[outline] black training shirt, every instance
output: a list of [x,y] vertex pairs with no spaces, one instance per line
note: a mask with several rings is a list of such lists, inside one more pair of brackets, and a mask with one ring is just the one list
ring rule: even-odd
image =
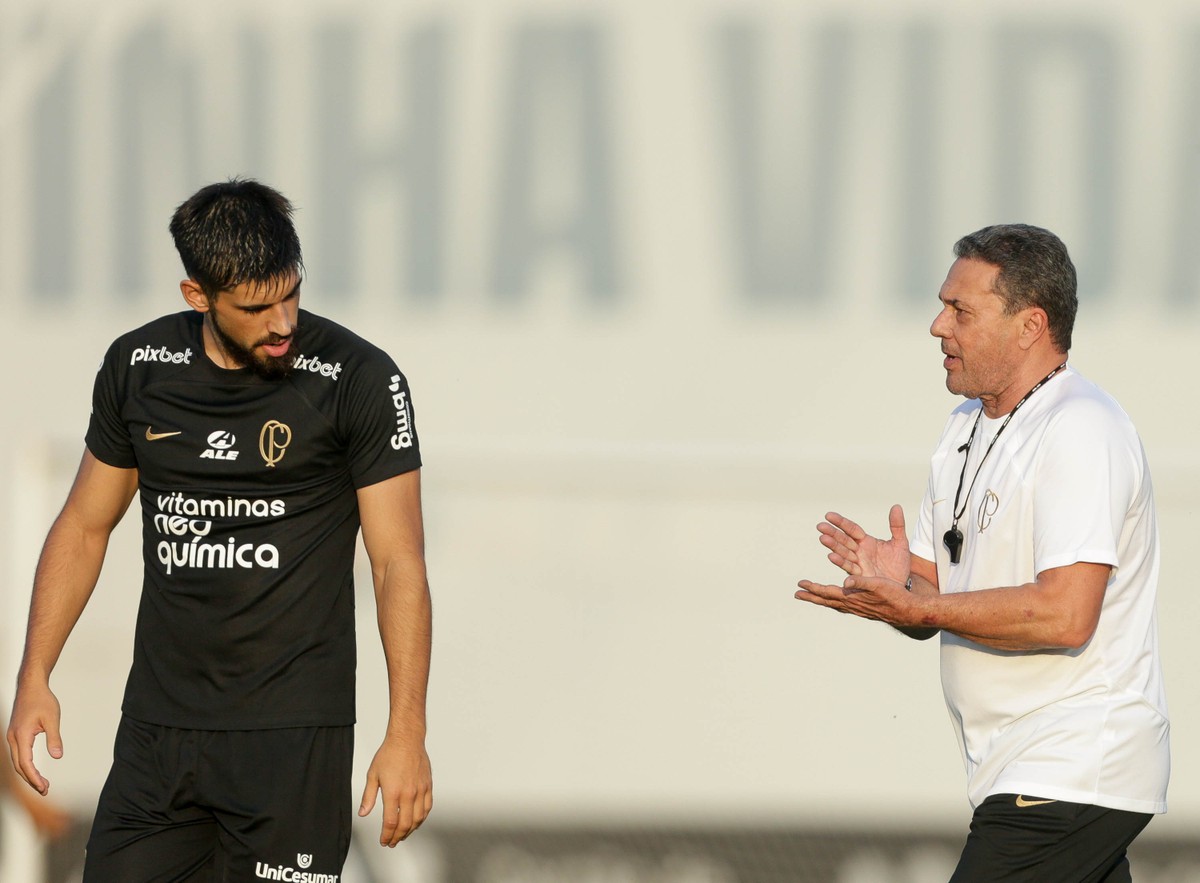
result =
[[138,469],[145,565],[133,660],[122,710],[131,717],[160,725],[198,729],[242,729],[353,724],[355,663],[353,561],[359,520],[355,490],[421,467],[408,383],[387,354],[337,324],[301,310],[291,352],[295,367],[285,380],[266,380],[247,369],[222,370],[204,354],[201,314],[191,311],[164,317],[117,339],[109,349],[95,382],[87,446],[96,459],[115,467]]

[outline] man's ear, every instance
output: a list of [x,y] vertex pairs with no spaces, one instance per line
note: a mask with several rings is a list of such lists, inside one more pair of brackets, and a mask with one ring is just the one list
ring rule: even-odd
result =
[[180,289],[185,302],[196,311],[202,313],[208,312],[211,307],[211,300],[198,283],[189,278],[180,281]]
[[1031,307],[1024,311],[1020,337],[1020,344],[1023,349],[1029,349],[1039,340],[1048,333],[1049,321],[1045,310],[1039,307]]

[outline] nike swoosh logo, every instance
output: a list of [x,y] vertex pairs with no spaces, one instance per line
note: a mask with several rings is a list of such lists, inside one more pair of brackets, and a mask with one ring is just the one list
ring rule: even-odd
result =
[[1022,808],[1048,804],[1057,802],[1057,800],[1048,799],[1038,800],[1029,800],[1023,797],[1023,795],[1017,795],[1015,802],[1016,806]]
[[182,431],[165,432],[159,433],[154,433],[149,425],[146,430],[145,437],[147,441],[153,441],[182,434]]

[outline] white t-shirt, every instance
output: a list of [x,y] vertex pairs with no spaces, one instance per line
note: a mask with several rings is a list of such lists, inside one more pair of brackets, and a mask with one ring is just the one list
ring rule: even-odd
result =
[[[1169,725],[1158,650],[1156,611],[1159,550],[1150,474],[1141,442],[1128,416],[1110,396],[1069,368],[1050,380],[1021,406],[983,463],[958,525],[965,538],[960,563],[952,566],[942,536],[949,528],[967,440],[981,404],[970,400],[952,412],[931,462],[930,479],[911,546],[912,553],[935,562],[942,594],[1029,583],[1042,571],[1081,561],[1112,565],[1096,632],[1079,650],[1000,651],[942,631],[941,664],[943,690],[967,770],[969,799],[974,807],[994,793],[1014,793],[1146,813],[1165,812],[1169,764]],[[983,419],[976,434],[962,488],[964,497],[986,449],[1003,420]]]

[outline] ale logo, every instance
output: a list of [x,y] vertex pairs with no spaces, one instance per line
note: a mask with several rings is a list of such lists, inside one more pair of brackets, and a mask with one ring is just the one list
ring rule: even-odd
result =
[[268,468],[273,468],[283,457],[292,438],[291,428],[277,420],[268,420],[263,426],[260,432],[259,445],[260,453]]
[[200,454],[200,458],[206,459],[229,460],[235,460],[239,452],[233,448],[236,443],[236,436],[231,432],[224,430],[219,430],[209,434],[207,438],[207,448]]
[[297,854],[297,863],[300,868],[305,869],[309,868],[311,866],[313,857],[311,854]]

